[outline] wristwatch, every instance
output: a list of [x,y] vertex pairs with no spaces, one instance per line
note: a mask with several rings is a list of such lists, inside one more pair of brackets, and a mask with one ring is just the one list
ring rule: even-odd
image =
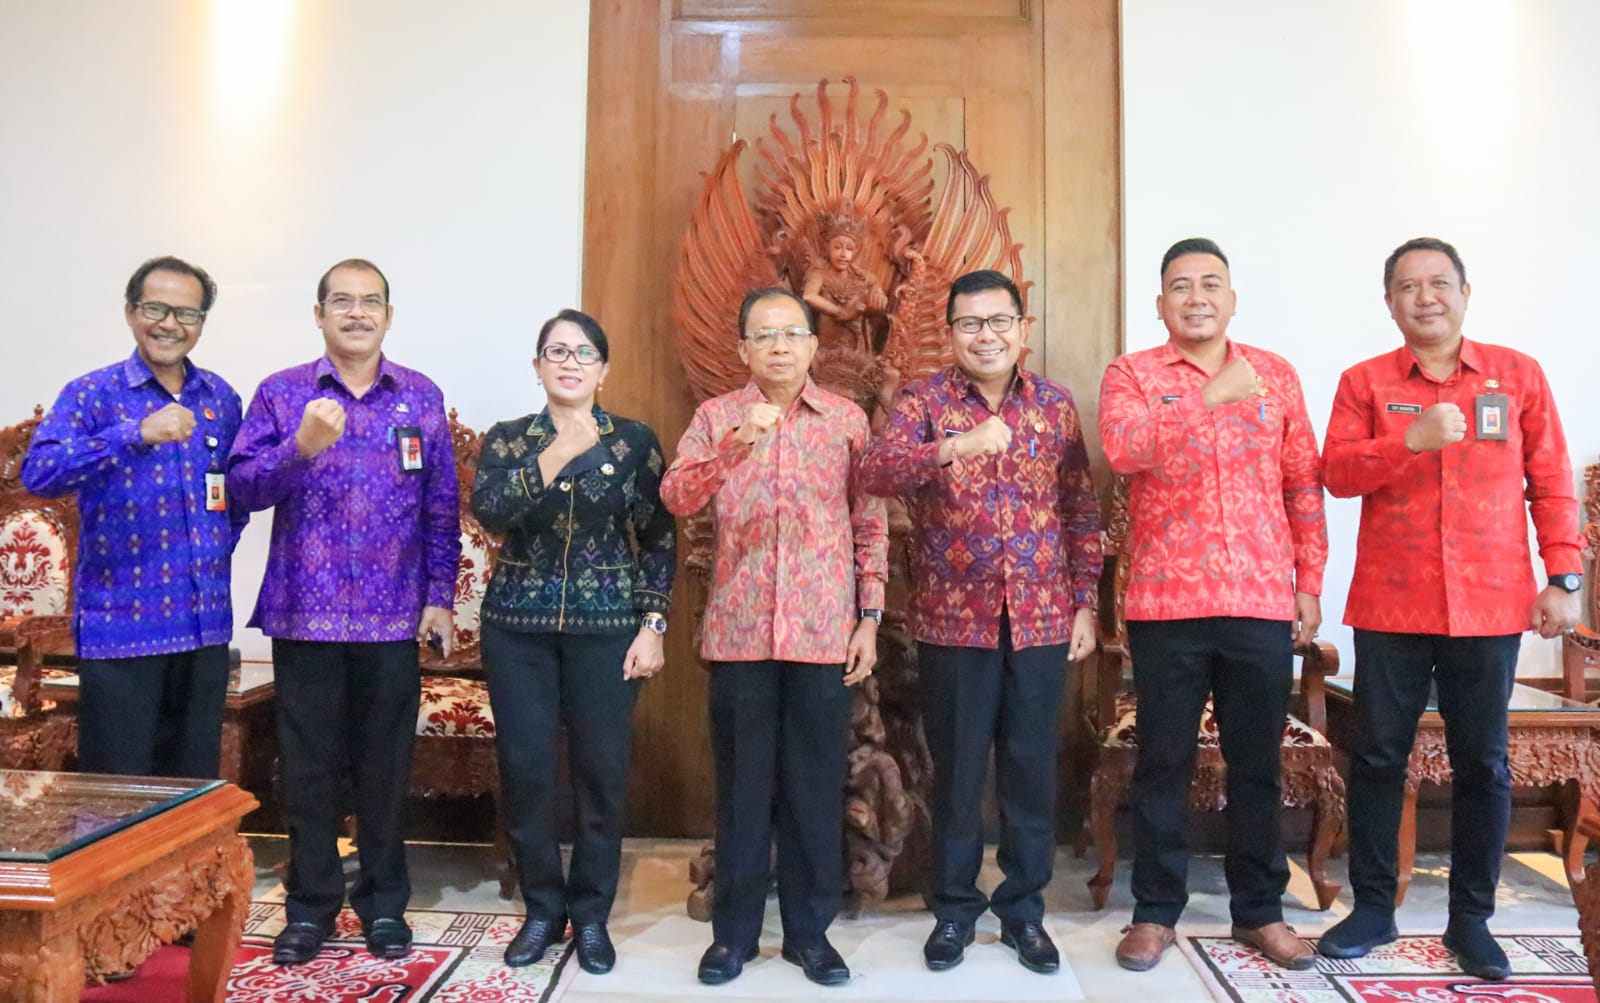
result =
[[641,625],[657,635],[664,635],[668,629],[668,623],[666,617],[659,613],[653,612],[647,612],[641,615]]
[[883,613],[882,609],[864,608],[858,609],[858,620],[871,619],[881,626],[883,618]]
[[1558,588],[1568,593],[1575,593],[1580,591],[1582,587],[1582,576],[1575,573],[1550,575],[1548,582],[1550,586]]

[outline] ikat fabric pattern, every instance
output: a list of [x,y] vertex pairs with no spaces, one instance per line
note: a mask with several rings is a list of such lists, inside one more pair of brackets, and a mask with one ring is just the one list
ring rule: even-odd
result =
[[20,475],[26,489],[45,498],[76,493],[81,519],[73,614],[78,656],[97,659],[151,656],[228,643],[232,638],[231,555],[249,513],[231,501],[226,511],[206,510],[206,473],[221,472],[240,425],[240,397],[222,378],[190,363],[176,400],[194,413],[196,426],[188,441],[145,445],[139,430],[141,420],[175,400],[136,351],[124,361],[90,373],[67,384],[35,432]]
[[[1325,479],[1334,496],[1363,498],[1356,562],[1343,622],[1352,627],[1378,631],[1476,636],[1508,635],[1529,630],[1531,608],[1539,588],[1533,574],[1527,527],[1530,511],[1545,568],[1550,575],[1582,572],[1577,500],[1566,440],[1545,374],[1535,359],[1511,349],[1463,339],[1457,373],[1441,381],[1425,371],[1407,346],[1366,361],[1344,372],[1335,396],[1326,439]],[[1439,402],[1456,403],[1468,420],[1467,439],[1443,449],[1412,455],[1404,442],[1405,431],[1421,411]],[[1475,399],[1489,392],[1507,397],[1503,441],[1478,438],[1475,420]]]
[[1243,355],[1265,382],[1266,394],[1206,411],[1200,392],[1210,377],[1171,343],[1122,356],[1111,364],[1102,380],[1099,416],[1102,443],[1112,470],[1129,478],[1128,584],[1125,603],[1127,620],[1167,620],[1222,616],[1294,621],[1296,591],[1321,596],[1328,543],[1317,443],[1296,372],[1286,360],[1270,352],[1230,341],[1227,358]]
[[505,538],[482,607],[482,621],[510,631],[613,634],[637,632],[642,612],[668,613],[676,562],[676,524],[659,497],[666,462],[655,434],[643,423],[608,414],[596,405],[593,411],[601,441],[568,463],[550,485],[543,482],[537,458],[556,439],[556,427],[546,411],[497,424],[486,434],[472,493],[473,513],[487,530]]
[[774,432],[746,447],[734,435],[748,407],[765,399],[756,383],[700,404],[662,483],[662,497],[671,512],[688,517],[711,503],[715,528],[713,576],[701,629],[700,655],[708,661],[777,660],[835,665],[843,662],[859,608],[883,609],[887,571],[887,522],[884,502],[867,494],[856,478],[856,468],[870,436],[866,415],[856,404],[807,380],[797,400],[788,408]]
[[[424,605],[453,608],[460,544],[456,466],[440,390],[428,377],[382,358],[375,383],[358,399],[348,390],[327,357],[268,376],[256,391],[229,462],[228,481],[235,500],[251,511],[275,508],[267,567],[251,623],[269,636],[296,640],[366,642],[405,640],[414,636]],[[295,436],[307,402],[317,398],[335,399],[346,411],[343,437],[310,461],[298,457]],[[421,470],[403,470],[397,429],[421,428]]]
[[937,463],[940,441],[981,425],[992,414],[981,392],[959,369],[951,368],[905,385],[898,393],[888,427],[863,460],[862,479],[869,492],[905,497],[912,516],[910,615],[917,640],[947,646],[998,648],[1001,613],[1008,611],[1013,648],[1069,643],[1076,610],[1096,607],[1102,563],[1100,514],[1078,415],[1068,389],[1021,369],[997,412],[1013,433],[1009,450],[1001,454],[956,460],[944,468]]

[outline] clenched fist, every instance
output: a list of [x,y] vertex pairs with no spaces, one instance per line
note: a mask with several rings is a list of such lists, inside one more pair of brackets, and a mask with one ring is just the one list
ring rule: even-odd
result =
[[303,458],[312,459],[341,438],[345,428],[346,416],[343,408],[336,400],[320,398],[308,401],[295,437],[298,452]]
[[1406,430],[1404,438],[1407,448],[1414,453],[1426,451],[1440,450],[1465,438],[1467,431],[1467,420],[1461,409],[1455,403],[1441,402],[1427,408]]
[[144,442],[151,445],[163,442],[185,442],[195,429],[196,421],[192,410],[175,401],[146,416],[140,423],[139,430]]
[[761,438],[771,433],[781,419],[782,410],[776,405],[763,401],[749,406],[736,433],[737,440],[751,446]]
[[952,442],[952,458],[964,458],[1003,453],[1008,449],[1012,439],[1012,431],[998,415],[992,415],[981,424],[956,437]]
[[1262,379],[1247,358],[1241,354],[1237,354],[1227,363],[1202,387],[1202,398],[1207,408],[1212,409],[1220,405],[1242,401],[1253,395],[1265,392]]

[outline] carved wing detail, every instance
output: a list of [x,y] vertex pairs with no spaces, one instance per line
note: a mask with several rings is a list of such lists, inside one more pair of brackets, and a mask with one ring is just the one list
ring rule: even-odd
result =
[[[901,238],[905,245],[895,250],[907,260],[907,277],[897,290],[895,309],[883,355],[886,367],[892,367],[904,381],[937,371],[951,361],[944,317],[950,281],[968,271],[994,268],[1016,279],[1022,275],[1021,244],[1013,241],[1007,220],[1010,210],[999,208],[990,190],[987,176],[979,174],[966,153],[944,143],[936,147],[949,164],[949,177],[934,211],[930,228],[923,240]],[[1027,316],[1027,294],[1032,282],[1018,282],[1023,299],[1023,313]]]
[[742,140],[731,145],[706,179],[683,240],[675,285],[674,318],[679,331],[683,365],[698,401],[737,389],[745,383],[749,374],[736,353],[738,305],[749,290],[779,284],[777,270],[743,191],[739,173],[739,158],[746,145]]

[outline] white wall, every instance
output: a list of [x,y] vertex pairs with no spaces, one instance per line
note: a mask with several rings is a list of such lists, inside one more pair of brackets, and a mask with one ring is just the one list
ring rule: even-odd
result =
[[[1600,71],[1593,62],[1592,41],[1600,35],[1600,5],[1588,0],[1350,0],[1326,5],[1250,0],[1204,5],[1172,0],[1123,0],[1123,38],[1127,347],[1138,350],[1166,340],[1153,308],[1161,253],[1176,239],[1198,235],[1214,237],[1229,255],[1240,308],[1229,334],[1285,355],[1300,371],[1320,442],[1341,370],[1402,343],[1382,301],[1381,264],[1390,250],[1409,237],[1433,234],[1457,244],[1473,290],[1465,331],[1472,338],[1514,346],[1542,360],[1566,426],[1580,493],[1583,468],[1600,451],[1600,394],[1596,394],[1588,294],[1595,287],[1593,233],[1600,211],[1593,167],[1600,159]],[[1341,646],[1345,672],[1352,664],[1348,630],[1339,625],[1354,559],[1359,502],[1328,499],[1331,554],[1323,603],[1328,636]],[[1559,644],[1527,636],[1524,671],[1556,672]]]
[[[222,291],[192,358],[231,381],[247,401],[264,374],[320,355],[322,343],[311,316],[316,280],[328,265],[347,256],[370,256],[388,273],[397,312],[385,349],[393,359],[432,375],[466,423],[478,428],[541,406],[529,366],[537,325],[579,297],[587,59],[588,0],[462,0],[445,6],[430,0],[0,0],[0,129],[0,274],[7,314],[0,424],[22,419],[75,375],[126,356],[134,347],[121,315],[121,289],[140,260],[174,252],[212,271]],[[267,657],[265,638],[244,626],[259,586],[270,521],[259,515],[248,529],[235,561],[236,642],[249,657]]]

